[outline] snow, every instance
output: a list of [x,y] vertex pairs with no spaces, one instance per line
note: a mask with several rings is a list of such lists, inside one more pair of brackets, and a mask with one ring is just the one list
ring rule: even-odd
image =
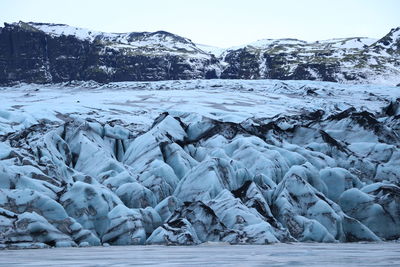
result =
[[217,47],[208,45],[200,44],[196,44],[197,47],[205,52],[212,54],[216,57],[218,58],[219,57],[224,53],[226,49],[224,48]]
[[[0,88],[3,99],[0,111],[0,132],[9,132],[28,127],[43,118],[58,122],[57,113],[70,114],[74,117],[83,117],[88,113],[93,113],[93,117],[101,121],[119,119],[139,125],[150,125],[157,115],[166,111],[176,115],[193,111],[193,104],[197,107],[196,112],[200,115],[225,121],[240,122],[253,117],[258,118],[274,116],[281,113],[298,113],[302,109],[319,109],[334,110],[338,108],[343,110],[352,106],[372,111],[376,111],[385,104],[385,99],[394,99],[399,96],[399,89],[395,87],[376,85],[343,85],[325,82],[261,80],[253,81],[229,80],[210,80],[200,81],[187,81],[141,82],[125,82],[102,85],[93,84],[88,87],[84,84],[71,87],[65,87],[61,85],[49,85],[43,86],[31,84],[23,84],[9,88]],[[304,95],[305,87],[315,88],[318,95],[312,96]],[[378,97],[370,97],[369,92]]]
[[[284,39],[263,39],[243,45],[231,47],[226,49],[226,51],[239,49],[247,47],[252,47],[260,49],[264,49],[277,46],[282,46],[286,50],[291,52],[295,50],[292,49],[305,49],[305,51],[309,50],[309,53],[313,53],[312,50],[321,49],[321,45],[325,49],[329,48],[346,49],[362,49],[373,44],[378,41],[378,39],[363,37],[353,37],[349,38],[338,38],[309,42],[302,40],[286,38]],[[301,54],[306,56],[306,53]],[[213,51],[212,49],[208,51]]]
[[301,45],[306,43],[305,41],[294,39],[263,39],[249,44],[250,46],[261,47],[273,45]]
[[[171,54],[175,53],[180,54],[184,52],[189,52],[191,58],[206,59],[210,59],[210,52],[202,50],[194,44],[188,39],[174,35],[170,33],[161,31],[152,33],[148,32],[116,33],[108,33],[97,31],[93,31],[88,29],[75,27],[63,24],[59,24],[39,23],[29,22],[28,25],[52,36],[72,36],[78,39],[91,42],[98,41],[108,44],[106,47],[111,49],[122,50],[128,49],[130,51],[140,49],[143,51],[151,51],[152,55],[159,54],[163,54],[167,53]],[[113,68],[104,66],[99,66],[100,69],[109,74],[113,74],[115,70]]]
[[[199,77],[207,71],[214,71],[220,78],[228,66],[232,66],[237,63],[224,61],[230,52],[236,54],[238,49],[246,49],[255,59],[259,73],[252,73],[247,78],[267,78],[274,73],[268,73],[268,63],[265,55],[272,57],[283,57],[285,62],[285,76],[290,77],[300,75],[294,71],[306,63],[313,66],[306,69],[311,78],[320,80],[325,79],[334,80],[341,83],[350,83],[354,84],[361,83],[367,84],[396,85],[400,83],[400,72],[398,64],[398,57],[392,50],[396,50],[400,32],[399,28],[393,29],[387,36],[391,42],[387,43],[374,38],[360,37],[338,38],[311,42],[289,38],[283,39],[263,39],[243,45],[226,48],[222,48],[201,44],[195,44],[191,40],[164,31],[152,32],[107,33],[60,24],[38,23],[31,22],[27,23],[18,22],[24,26],[31,27],[44,32],[51,36],[72,36],[85,41],[102,43],[103,47],[100,53],[111,55],[113,50],[125,55],[145,54],[151,57],[167,57],[171,55],[178,56],[186,63],[191,66],[191,70],[186,70],[194,77]],[[99,69],[109,76],[113,76],[116,68],[99,65]],[[49,73],[48,66],[43,66],[42,70],[51,78]],[[322,64],[327,67],[325,71],[317,65]],[[334,70],[330,66],[335,66]]]
[[247,44],[236,46],[231,47],[226,49],[227,51],[230,50],[234,50],[243,48],[248,47],[263,48],[272,47],[270,46],[288,45],[290,46],[303,45],[307,44],[307,42],[302,40],[287,38],[283,39],[261,39]]
[[365,47],[363,46],[369,46],[373,44],[378,41],[378,39],[363,37],[353,37],[349,38],[338,38],[319,41],[317,43],[329,45],[337,48],[348,49],[361,49]]
[[29,24],[29,25],[42,31],[54,36],[59,36],[63,35],[70,36],[74,36],[78,38],[78,39],[92,41],[95,39],[96,35],[100,35],[100,32],[92,31],[88,29],[82,28],[73,27],[68,25],[62,24],[30,23]]

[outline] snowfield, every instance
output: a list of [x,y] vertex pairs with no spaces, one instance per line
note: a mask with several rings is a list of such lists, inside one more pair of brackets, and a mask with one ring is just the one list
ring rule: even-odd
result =
[[232,244],[265,244],[287,242],[347,242],[396,240],[400,238],[400,91],[399,87],[367,85],[350,85],[322,82],[262,80],[194,80],[190,81],[132,82],[101,84],[90,82],[45,85],[25,84],[1,88],[0,121],[0,248],[34,248],[79,246],[164,244],[169,245],[195,245],[210,242],[222,242]]
[[239,123],[249,118],[266,118],[273,117],[279,114],[289,115],[300,114],[305,110],[311,111],[320,109],[332,112],[343,110],[352,107],[365,109],[372,112],[376,112],[393,100],[400,96],[400,91],[398,87],[371,85],[348,85],[328,82],[306,81],[252,80],[183,80],[181,81],[144,82],[126,82],[110,83],[105,85],[92,82],[78,82],[71,84],[37,85],[33,84],[22,84],[17,86],[0,88],[2,97],[1,112],[1,133],[13,131],[20,127],[26,127],[42,119],[63,122],[57,117],[58,113],[84,118],[90,117],[104,122],[108,120],[120,119],[127,123],[139,124],[147,128],[152,124],[154,119],[162,112],[170,112],[175,115],[191,112],[214,119]]

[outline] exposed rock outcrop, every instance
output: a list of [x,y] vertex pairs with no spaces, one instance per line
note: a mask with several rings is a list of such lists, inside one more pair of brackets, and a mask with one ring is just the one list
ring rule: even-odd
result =
[[61,24],[31,23],[20,22],[6,25],[0,29],[0,84],[11,84],[17,82],[40,83],[68,82],[76,80],[87,81],[92,80],[102,83],[122,81],[144,81],[198,79],[260,79],[315,80],[352,83],[383,83],[394,86],[400,82],[400,28],[393,29],[384,37],[379,40],[358,37],[309,42],[294,39],[262,40],[244,46],[226,49],[222,54],[215,55],[202,50],[188,39],[164,31],[152,32],[136,32],[120,34],[97,32]]

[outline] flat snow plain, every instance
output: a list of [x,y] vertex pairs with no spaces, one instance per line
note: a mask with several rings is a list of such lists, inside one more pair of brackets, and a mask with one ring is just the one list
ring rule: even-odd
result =
[[0,134],[28,127],[41,119],[47,119],[51,121],[61,121],[57,114],[67,114],[72,117],[91,118],[101,121],[120,119],[127,123],[134,123],[145,128],[149,127],[160,113],[167,111],[177,116],[183,113],[192,112],[214,119],[239,123],[249,118],[259,118],[272,117],[279,114],[291,115],[300,113],[304,110],[324,109],[326,112],[344,110],[350,107],[365,109],[374,112],[388,104],[388,100],[395,99],[400,96],[400,89],[396,87],[373,85],[349,85],[325,82],[295,81],[260,80],[247,81],[241,80],[191,80],[189,81],[129,82],[112,83],[105,85],[101,85],[94,83],[80,83],[68,86],[59,84],[48,85],[23,84],[13,87],[0,88],[2,99],[0,105]]

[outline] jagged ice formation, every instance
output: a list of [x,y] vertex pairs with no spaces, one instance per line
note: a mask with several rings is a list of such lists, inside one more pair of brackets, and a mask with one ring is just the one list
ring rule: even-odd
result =
[[[272,93],[279,89],[305,101],[311,100],[318,104],[318,94],[329,93],[329,88],[336,89],[332,99],[343,96],[347,91],[354,95],[358,92],[366,97],[374,97],[377,108],[373,110],[354,103],[343,109],[331,100],[327,100],[315,108],[279,113],[273,116],[250,116],[245,119],[229,118],[230,110],[219,113],[215,106],[209,115],[172,109],[158,115],[150,125],[139,127],[134,123],[117,119],[111,120],[98,113],[104,108],[99,103],[97,112],[92,107],[87,114],[75,103],[78,112],[61,112],[61,106],[46,114],[39,112],[32,118],[20,110],[36,104],[29,95],[23,100],[26,106],[13,106],[0,112],[0,247],[94,246],[106,243],[113,245],[157,244],[180,245],[192,245],[210,241],[234,244],[266,244],[280,242],[343,242],[393,240],[400,238],[400,192],[399,101],[395,94],[390,98],[354,87],[346,87],[342,91],[333,84],[311,84],[305,89],[302,84],[277,82],[268,89],[245,90],[253,83],[241,82],[242,88],[236,94]],[[51,101],[53,94],[63,94],[39,86],[32,86],[1,89],[6,98],[8,90],[21,90],[26,94],[40,94],[39,101]],[[73,88],[107,96],[113,89],[83,88]],[[139,121],[140,115],[122,114],[134,121]],[[213,84],[225,87],[233,86],[234,82]],[[396,88],[381,88],[387,92]],[[69,90],[66,86],[57,90]],[[257,84],[269,85],[266,81]],[[133,98],[127,93],[125,98]]]

